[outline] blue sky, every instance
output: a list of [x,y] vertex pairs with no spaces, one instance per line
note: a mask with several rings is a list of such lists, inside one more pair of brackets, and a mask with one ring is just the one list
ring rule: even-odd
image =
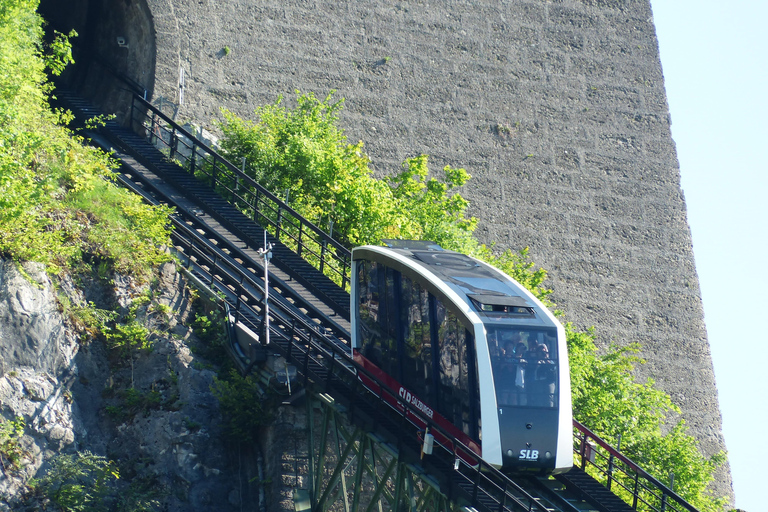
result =
[[764,148],[768,148],[768,30],[764,27],[768,16],[768,3],[764,0],[652,0],[653,10],[672,121],[672,134],[676,143],[702,295],[736,497],[736,506],[750,512],[766,510],[761,472],[768,457],[768,443],[765,439],[768,420],[768,346],[764,326],[768,313],[768,173]]

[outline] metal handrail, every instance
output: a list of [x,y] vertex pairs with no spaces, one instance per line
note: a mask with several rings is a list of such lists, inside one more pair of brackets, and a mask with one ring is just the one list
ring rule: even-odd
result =
[[153,144],[162,148],[167,157],[178,162],[192,176],[206,183],[226,200],[250,218],[272,233],[279,240],[327,276],[344,290],[349,284],[351,265],[351,251],[327,233],[304,217],[188,131],[181,127],[156,107],[139,96],[134,96],[131,108],[131,125],[134,130],[142,134]]
[[[581,468],[585,470],[589,467],[605,480],[606,487],[627,501],[627,497],[631,497],[631,507],[636,510],[643,505],[645,509],[657,512],[680,512],[684,511],[693,512],[699,511],[670,488],[645,471],[636,463],[621,453],[618,448],[613,447],[578,421],[574,420],[574,451],[580,457]],[[624,492],[611,489],[614,485],[618,486]]]

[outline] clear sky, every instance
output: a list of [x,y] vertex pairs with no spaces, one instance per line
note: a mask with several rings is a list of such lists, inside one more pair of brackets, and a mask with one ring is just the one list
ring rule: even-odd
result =
[[768,511],[763,475],[768,457],[768,341],[764,327],[768,314],[768,160],[765,154],[768,144],[768,0],[651,0],[672,120],[672,134],[676,144],[705,313],[736,496],[736,506],[750,512]]

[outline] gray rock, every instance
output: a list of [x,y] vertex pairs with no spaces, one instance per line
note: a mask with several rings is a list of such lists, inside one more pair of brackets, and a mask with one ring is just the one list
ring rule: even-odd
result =
[[[22,417],[26,426],[21,442],[26,454],[18,469],[0,470],[0,512],[19,508],[24,484],[30,477],[42,475],[56,454],[87,450],[116,460],[122,471],[121,485],[128,485],[133,478],[153,482],[164,510],[177,511],[210,510],[214,503],[218,510],[255,510],[242,504],[239,493],[233,494],[232,484],[238,477],[234,474],[220,434],[218,403],[209,390],[215,373],[200,363],[185,342],[168,329],[169,324],[182,325],[191,318],[191,297],[182,278],[171,264],[161,267],[158,287],[154,292],[158,302],[171,307],[172,313],[160,315],[145,306],[139,309],[139,319],[153,333],[154,351],[134,355],[133,364],[109,354],[100,340],[79,340],[59,311],[51,282],[40,265],[24,265],[27,278],[12,263],[0,259],[0,352],[2,359],[0,382],[0,415],[5,419]],[[104,293],[104,287],[95,282],[80,288],[67,281],[61,287],[74,303],[82,303],[89,294],[102,302],[96,307],[128,307],[141,288],[128,279],[114,279],[114,294]],[[126,412],[128,406],[118,397],[132,386],[140,394],[158,393],[160,402],[117,418],[107,414],[107,405]]]

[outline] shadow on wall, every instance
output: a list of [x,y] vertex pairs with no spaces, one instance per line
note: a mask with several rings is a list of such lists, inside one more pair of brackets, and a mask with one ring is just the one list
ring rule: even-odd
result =
[[41,0],[38,11],[46,21],[46,41],[51,41],[55,31],[66,34],[74,29],[79,35],[72,40],[75,65],[69,66],[61,76],[56,78],[56,84],[73,90],[97,104],[103,112],[116,114],[118,121],[123,122],[130,108],[132,88],[117,76],[125,77],[150,98],[154,88],[156,51],[153,21],[146,0],[73,0],[65,2],[58,0]]

